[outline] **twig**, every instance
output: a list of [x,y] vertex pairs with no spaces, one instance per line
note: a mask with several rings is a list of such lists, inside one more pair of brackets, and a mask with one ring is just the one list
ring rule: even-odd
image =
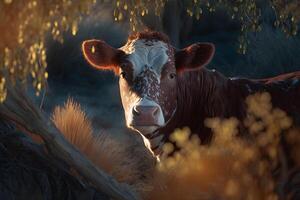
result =
[[47,91],[47,86],[45,86],[42,97],[39,108],[41,109],[39,110],[42,110],[44,103],[45,98]]

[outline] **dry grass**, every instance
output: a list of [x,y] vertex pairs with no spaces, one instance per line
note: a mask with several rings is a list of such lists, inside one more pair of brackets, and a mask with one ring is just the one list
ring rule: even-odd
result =
[[53,121],[57,127],[64,135],[67,140],[68,140],[89,158],[92,162],[105,171],[116,178],[120,182],[125,182],[133,186],[138,192],[149,190],[146,184],[153,169],[154,169],[155,161],[150,152],[147,151],[139,142],[134,140],[126,141],[122,143],[108,134],[103,132],[96,134],[93,133],[91,123],[84,112],[81,109],[80,105],[69,99],[63,107],[56,107],[52,117]]
[[93,140],[93,130],[90,122],[85,114],[81,109],[80,105],[74,102],[74,101],[70,99],[65,103],[64,107],[56,107],[52,115],[52,119],[56,126],[73,145],[77,146],[80,150],[87,153],[92,146]]

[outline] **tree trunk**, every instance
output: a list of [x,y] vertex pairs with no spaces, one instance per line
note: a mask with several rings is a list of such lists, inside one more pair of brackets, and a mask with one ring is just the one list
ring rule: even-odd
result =
[[64,162],[74,169],[84,178],[87,183],[92,183],[97,189],[111,197],[117,199],[135,200],[140,198],[131,189],[128,185],[118,183],[115,179],[93,165],[93,163],[89,160],[76,148],[66,140],[50,119],[45,116],[29,99],[18,84],[14,88],[10,85],[7,86],[8,94],[6,101],[0,105],[0,116],[7,120],[15,123],[17,127],[27,132],[38,135],[42,137],[49,153],[59,160]]

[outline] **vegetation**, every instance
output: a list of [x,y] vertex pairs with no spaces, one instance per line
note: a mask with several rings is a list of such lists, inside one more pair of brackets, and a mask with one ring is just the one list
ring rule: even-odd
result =
[[[204,13],[210,12],[214,12],[219,9],[224,9],[232,19],[240,22],[240,31],[241,31],[239,52],[245,54],[247,47],[247,34],[250,32],[258,32],[263,28],[261,22],[262,10],[266,7],[271,7],[274,12],[275,18],[273,22],[275,27],[280,29],[289,36],[296,35],[298,31],[298,25],[300,18],[299,6],[300,6],[299,2],[295,0],[289,1],[287,2],[283,0],[240,0],[236,1],[226,0],[188,0],[180,1],[175,0],[181,8],[179,9],[184,9],[190,17],[194,17],[199,21]],[[133,31],[134,31],[140,26],[144,27],[141,18],[151,12],[151,7],[154,13],[159,16],[162,14],[164,6],[169,2],[166,0],[158,0],[152,1],[146,0],[136,1],[116,0],[114,6],[115,8],[114,13],[115,21],[119,21],[124,20],[124,16],[128,16],[125,19],[129,20]]]
[[[177,130],[171,135],[171,141],[176,143],[180,150],[173,154],[173,144],[168,143],[163,146],[164,154],[160,157],[160,161],[156,166],[154,157],[143,145],[132,138],[121,144],[117,138],[113,138],[105,133],[94,135],[90,122],[78,104],[69,100],[64,107],[56,107],[52,118],[55,124],[64,136],[96,165],[121,182],[129,185],[144,199],[164,199],[168,200],[185,199],[230,199],[234,200],[247,199],[269,200],[286,199],[297,199],[300,180],[298,176],[300,163],[299,156],[299,148],[300,142],[299,131],[293,127],[291,119],[283,111],[272,107],[269,93],[259,93],[247,98],[248,112],[248,118],[243,122],[239,122],[236,118],[222,119],[214,118],[205,120],[206,126],[212,128],[214,135],[213,142],[208,146],[201,145],[198,136],[191,136],[188,128]],[[238,123],[245,123],[250,135],[245,138],[239,137]]]
[[[53,113],[52,120],[56,126],[68,141],[76,147],[97,166],[120,182],[127,184],[144,199],[164,199],[168,200],[185,199],[230,199],[234,200],[245,199],[275,199],[296,199],[299,191],[299,170],[300,162],[299,158],[300,144],[299,130],[293,127],[291,119],[283,111],[272,107],[269,93],[260,93],[247,97],[248,117],[244,122],[240,122],[234,118],[224,119],[213,118],[205,120],[206,126],[212,128],[214,135],[213,142],[209,145],[201,145],[198,136],[191,136],[188,128],[175,131],[170,138],[181,149],[174,154],[170,154],[174,148],[172,144],[168,143],[163,147],[164,151],[159,163],[155,166],[155,159],[142,143],[132,138],[125,142],[112,137],[105,133],[95,134],[90,122],[86,115],[81,109],[79,105],[70,100],[62,107],[57,107]],[[239,137],[238,123],[244,123],[250,135],[245,138]],[[77,178],[77,173],[71,173]]]
[[1,39],[0,46],[0,100],[3,101],[6,96],[6,82],[9,81],[15,82],[17,80],[25,84],[31,77],[33,86],[35,88],[38,96],[45,84],[49,74],[46,71],[47,64],[46,59],[46,51],[45,42],[47,34],[50,34],[55,39],[63,42],[63,33],[66,31],[70,31],[74,36],[77,32],[77,28],[83,14],[87,14],[91,5],[96,2],[92,0],[83,1],[55,0],[51,1],[35,0],[26,1],[4,0],[0,0],[0,27],[1,31],[0,35]]
[[[249,118],[244,123],[247,127],[251,135],[246,141],[238,137],[239,132],[237,126],[239,122],[234,118],[221,120],[217,118],[206,120],[206,125],[214,130],[214,137],[213,143],[209,146],[199,145],[199,140],[196,136],[189,139],[189,129],[177,130],[170,138],[182,149],[170,157],[165,155],[158,166],[154,180],[154,190],[150,193],[151,199],[181,199],[182,196],[186,199],[277,199],[285,199],[288,195],[293,200],[297,186],[295,180],[293,187],[293,192],[287,190],[287,182],[294,182],[288,176],[289,172],[299,164],[295,155],[299,155],[299,149],[295,149],[299,143],[299,132],[292,128],[292,120],[282,111],[271,106],[269,93],[250,95],[247,100]],[[292,148],[292,152],[284,152],[284,142],[289,137],[293,138],[293,145],[289,139],[287,144]],[[173,150],[172,144],[165,144],[164,149],[167,154]],[[290,168],[288,158],[290,153],[294,155],[292,162],[297,164]]]
[[95,133],[92,127],[91,122],[81,108],[79,104],[70,99],[69,99],[63,107],[56,107],[52,116],[53,122],[69,142],[78,148],[96,165],[115,178],[120,182],[124,182],[134,187],[135,191],[142,193],[148,190],[148,181],[154,169],[155,163],[151,153],[145,148],[143,144],[132,138],[128,141],[124,142],[131,145],[124,145],[119,141],[115,139],[108,133]]

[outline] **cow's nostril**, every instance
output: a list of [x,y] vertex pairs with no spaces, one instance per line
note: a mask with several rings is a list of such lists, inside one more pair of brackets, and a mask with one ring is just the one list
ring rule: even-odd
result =
[[158,114],[159,108],[158,107],[154,107],[152,112],[153,116],[156,116]]
[[140,113],[140,112],[137,108],[137,106],[133,106],[135,107],[131,110],[134,110],[132,111],[134,116],[138,116]]
[[144,117],[149,117],[156,118],[159,113],[159,107],[155,106],[144,106],[136,105],[138,106],[134,106],[132,110],[132,114],[135,116]]

